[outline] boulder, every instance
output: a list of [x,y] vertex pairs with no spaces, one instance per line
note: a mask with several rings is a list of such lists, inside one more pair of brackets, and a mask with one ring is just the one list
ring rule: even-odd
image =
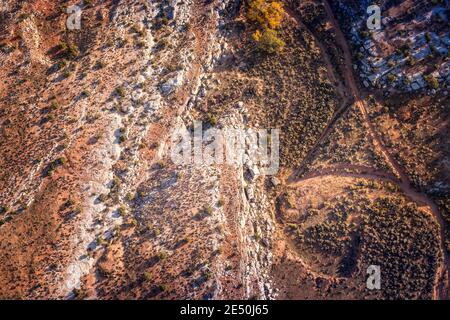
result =
[[162,94],[164,95],[168,95],[175,91],[182,83],[183,81],[183,76],[181,72],[177,72],[175,76],[171,78],[161,85],[160,89]]
[[271,180],[272,185],[276,187],[277,186],[280,184],[280,180],[274,176],[272,176],[270,182]]
[[254,191],[252,187],[250,186],[249,186],[245,188],[245,193],[248,200],[248,201],[253,202],[254,200]]

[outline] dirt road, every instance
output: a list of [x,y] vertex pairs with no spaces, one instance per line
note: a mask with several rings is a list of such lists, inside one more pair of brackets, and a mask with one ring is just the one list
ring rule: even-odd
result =
[[[449,283],[443,283],[448,281],[448,257],[445,244],[445,223],[443,218],[439,211],[437,206],[427,195],[418,192],[413,189],[407,176],[401,167],[384,146],[381,140],[370,121],[365,102],[361,98],[354,76],[352,68],[352,57],[346,40],[334,15],[328,2],[325,0],[323,2],[327,15],[331,22],[335,30],[337,40],[344,52],[345,64],[345,79],[357,106],[361,112],[368,127],[374,146],[382,154],[386,161],[400,178],[401,182],[399,186],[411,199],[418,203],[424,204],[429,207],[433,216],[440,226],[440,245],[443,257],[443,262],[440,266],[434,288],[434,299],[446,298],[446,289]],[[447,272],[447,278],[445,274]]]
[[[352,55],[344,35],[327,0],[322,1],[328,18],[332,25],[336,35],[336,40],[338,44],[342,49],[344,54],[344,76],[346,88],[348,92],[363,116],[363,120],[368,129],[371,140],[375,148],[384,158],[386,162],[400,179],[395,179],[389,174],[382,174],[378,172],[370,172],[358,174],[332,170],[324,170],[313,173],[299,180],[297,176],[298,169],[287,181],[287,186],[294,186],[302,181],[313,177],[335,175],[361,177],[389,181],[396,184],[403,192],[407,196],[424,208],[432,215],[439,225],[440,233],[440,248],[443,259],[438,268],[434,285],[433,296],[434,299],[447,299],[448,278],[449,278],[447,267],[449,262],[445,244],[445,222],[436,205],[427,195],[416,191],[411,185],[409,179],[402,168],[386,148],[371,122],[368,113],[366,103],[361,97],[353,71]],[[324,47],[316,38],[314,39],[318,42],[328,70],[334,70],[327,55]],[[336,120],[335,118],[323,134],[309,154],[312,154],[314,150],[320,143],[329,131]],[[292,17],[304,28],[306,28],[301,22],[299,16],[292,10],[288,9],[287,13]],[[332,80],[336,79],[333,73]],[[339,92],[343,89],[339,87]]]

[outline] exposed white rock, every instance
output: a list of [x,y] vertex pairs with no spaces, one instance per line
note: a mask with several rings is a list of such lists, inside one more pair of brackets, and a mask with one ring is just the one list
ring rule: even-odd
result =
[[173,92],[180,86],[182,85],[184,76],[183,72],[179,71],[174,76],[161,85],[161,93],[164,95],[168,95]]

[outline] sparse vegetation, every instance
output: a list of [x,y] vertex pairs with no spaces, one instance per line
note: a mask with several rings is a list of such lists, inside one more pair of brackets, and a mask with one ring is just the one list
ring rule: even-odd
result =
[[438,248],[436,239],[439,238],[436,223],[430,221],[430,217],[418,210],[416,205],[408,204],[403,200],[390,197],[379,199],[372,204],[364,217],[362,245],[363,259],[366,265],[379,264],[384,272],[382,293],[384,298],[391,299],[427,299],[431,297],[438,256]]
[[64,56],[70,59],[74,59],[78,57],[80,53],[78,46],[76,44],[72,43],[61,42],[58,47]]
[[65,164],[66,163],[66,159],[65,157],[61,157],[52,162],[43,170],[44,176],[48,176],[46,177],[52,176],[52,175],[57,168]]

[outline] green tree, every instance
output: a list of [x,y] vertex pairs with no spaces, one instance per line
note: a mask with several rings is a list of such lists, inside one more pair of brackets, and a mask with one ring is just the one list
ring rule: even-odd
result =
[[271,29],[266,29],[261,33],[260,37],[255,38],[255,39],[258,43],[258,48],[263,51],[272,54],[280,51],[284,48],[285,44],[283,40],[279,38],[276,31]]

